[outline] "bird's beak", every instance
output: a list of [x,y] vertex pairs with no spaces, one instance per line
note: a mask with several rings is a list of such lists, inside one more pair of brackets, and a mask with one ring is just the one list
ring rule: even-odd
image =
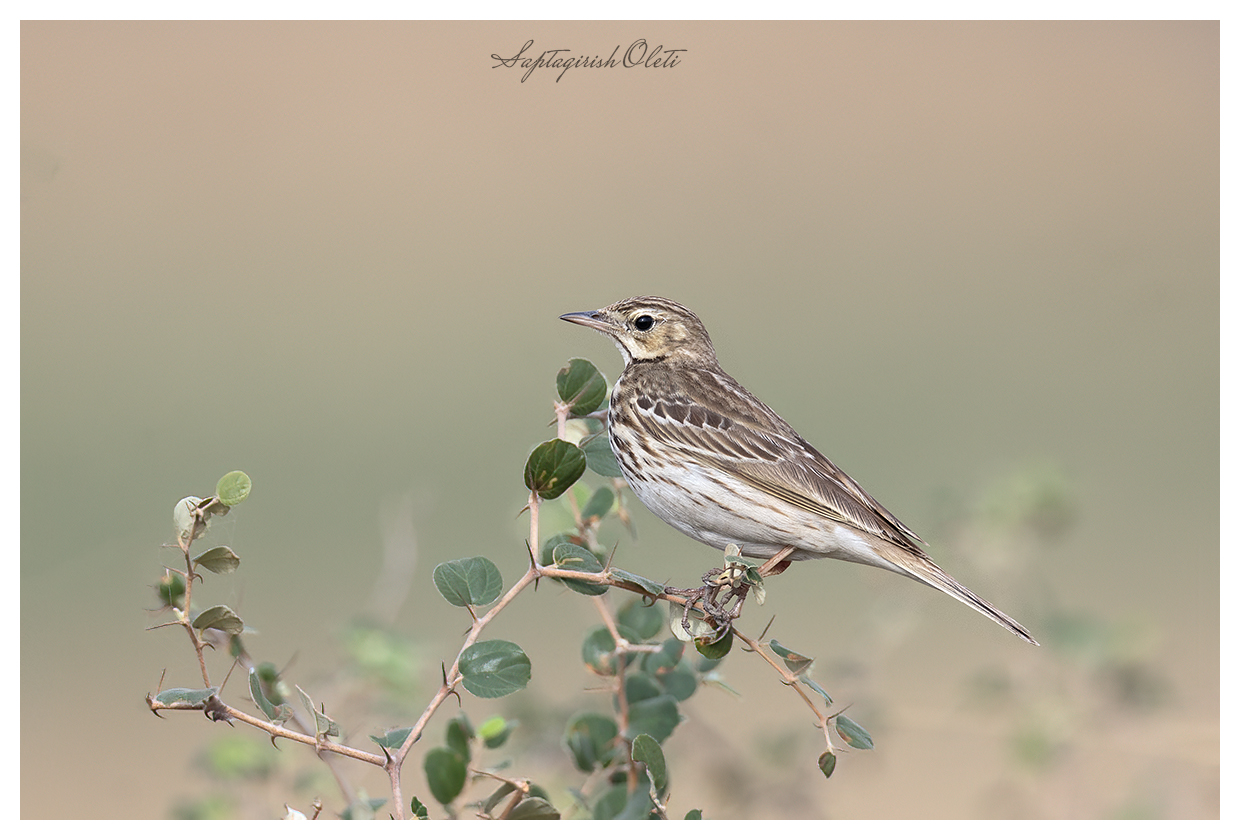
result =
[[583,312],[574,312],[561,315],[560,318],[571,323],[589,327],[600,331],[609,332],[611,328],[609,323],[600,317],[600,311],[587,311]]

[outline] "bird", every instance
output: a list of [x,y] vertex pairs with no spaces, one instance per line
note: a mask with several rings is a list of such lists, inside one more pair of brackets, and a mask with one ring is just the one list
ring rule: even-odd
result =
[[736,544],[745,558],[766,560],[762,574],[778,574],[795,561],[828,558],[863,564],[898,573],[952,596],[1035,646],[1039,644],[1024,627],[951,577],[921,548],[925,542],[775,412],[723,370],[704,324],[690,309],[665,297],[643,296],[624,299],[597,310],[566,313],[560,319],[601,332],[615,343],[626,365],[612,389],[607,412],[608,439],[625,479],[640,501],[667,524],[694,539],[719,550]]

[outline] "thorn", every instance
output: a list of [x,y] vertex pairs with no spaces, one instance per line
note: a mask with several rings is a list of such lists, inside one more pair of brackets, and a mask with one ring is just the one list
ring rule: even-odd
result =
[[759,643],[763,639],[775,620],[775,615],[772,615],[771,619],[768,622],[761,634],[759,635],[758,639]]
[[603,572],[608,572],[611,568],[615,553],[618,548],[618,541],[613,546],[603,570]]

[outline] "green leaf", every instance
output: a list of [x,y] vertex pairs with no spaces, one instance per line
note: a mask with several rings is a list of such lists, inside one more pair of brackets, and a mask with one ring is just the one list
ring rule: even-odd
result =
[[662,610],[653,604],[639,598],[631,600],[620,609],[616,617],[618,624],[630,628],[638,640],[644,641],[653,638],[661,633],[664,619]]
[[648,734],[660,743],[672,733],[681,720],[676,700],[671,696],[664,694],[629,705],[629,724],[624,734],[624,738],[631,739],[642,733]]
[[589,500],[583,508],[581,514],[582,519],[588,524],[592,520],[601,520],[610,512],[615,502],[615,494],[609,487],[599,487],[591,496]]
[[539,564],[545,566],[554,563],[553,552],[555,547],[562,544],[575,544],[570,534],[566,533],[557,533],[546,539],[543,544],[540,554]]
[[168,573],[160,577],[158,584],[158,595],[160,603],[166,606],[171,606],[182,610],[184,606],[185,580],[181,574]]
[[435,747],[428,751],[424,759],[424,768],[432,796],[439,802],[446,805],[454,800],[461,792],[466,781],[467,765],[458,753],[445,747]]
[[164,705],[176,705],[181,704],[189,706],[197,706],[202,704],[218,692],[218,688],[194,689],[175,688],[162,691],[155,697],[155,701]]
[[613,745],[618,733],[618,726],[613,718],[594,713],[577,713],[571,718],[566,726],[564,742],[578,769],[587,773],[592,772],[598,765],[607,766],[614,756]]
[[466,718],[462,715],[450,721],[447,727],[445,741],[447,747],[457,752],[468,765],[471,757],[470,741],[474,736],[472,728]]
[[488,640],[476,643],[465,649],[460,656],[459,667],[464,686],[470,693],[483,698],[495,698],[502,697],[524,688],[531,678],[531,663],[524,651],[514,643],[502,640]]
[[734,635],[729,627],[728,632],[720,639],[712,643],[707,643],[700,639],[694,639],[695,647],[702,656],[708,659],[719,660],[726,656],[732,646]]
[[594,364],[585,359],[573,358],[568,365],[560,370],[556,378],[557,391],[560,401],[571,407],[571,415],[580,416],[596,411],[606,398],[607,382]]
[[669,672],[676,668],[682,660],[685,647],[685,643],[673,638],[664,640],[658,652],[646,654],[642,661],[642,670],[650,674],[658,676]]
[[633,583],[639,586],[645,591],[654,597],[662,594],[665,587],[661,584],[643,577],[633,574],[618,568],[613,568],[609,572],[614,579]]
[[244,624],[232,609],[226,606],[221,605],[209,608],[198,615],[192,622],[192,626],[201,631],[209,629],[217,629],[230,634],[240,634],[244,628]]
[[195,539],[205,531],[206,527],[205,521],[198,521],[195,513],[203,500],[196,496],[187,496],[176,503],[174,507],[174,531],[182,541],[188,541],[191,535],[189,531],[194,530],[192,535]]
[[[570,542],[556,544],[552,550],[552,559],[554,564],[563,569],[597,574],[603,571],[603,567],[596,556],[587,549]],[[564,578],[559,580],[568,588],[585,595],[595,596],[604,594],[609,587],[591,582]]]
[[429,819],[427,807],[416,796],[412,798],[411,806],[411,810],[418,820],[427,820]]
[[784,646],[772,639],[769,644],[772,651],[782,658],[785,664],[794,675],[800,675],[803,671],[807,673],[814,660]]
[[822,696],[829,707],[832,703],[832,700],[828,693],[815,681],[805,676],[800,676],[798,681]]
[[217,574],[223,574],[232,573],[239,565],[240,559],[229,547],[221,546],[208,550],[193,561],[195,568],[201,567]]
[[501,574],[495,564],[481,556],[448,561],[437,565],[433,572],[433,580],[441,595],[451,604],[458,607],[469,605],[483,606],[495,601],[502,592],[503,583]]
[[656,793],[661,794],[667,789],[668,779],[665,757],[659,744],[647,734],[643,733],[638,735],[633,741],[631,754],[633,760],[646,765],[646,771]]
[[826,778],[830,778],[836,766],[836,757],[833,752],[827,751],[820,755],[818,759],[818,765],[821,771]]
[[627,703],[631,704],[659,696],[665,693],[660,683],[652,676],[638,672],[626,676],[624,685],[625,699]]
[[868,750],[874,747],[872,738],[866,730],[854,721],[841,713],[834,718],[835,726],[837,731],[846,744],[857,749]]
[[592,810],[592,816],[594,820],[612,820],[623,811],[629,797],[627,787],[622,784],[616,784],[607,788],[597,799]]
[[701,809],[692,809],[685,814],[684,820],[702,820],[702,813]]
[[612,449],[606,431],[582,439],[579,446],[585,456],[587,465],[592,471],[601,476],[611,478],[623,478],[624,476]]
[[559,820],[562,816],[546,799],[531,796],[521,800],[508,815],[508,820]]
[[404,727],[396,729],[388,730],[381,736],[369,736],[372,741],[391,752],[398,751],[403,745],[412,731],[412,727]]
[[[582,658],[585,665],[594,673],[605,676],[613,676],[617,671],[617,666],[627,667],[632,656],[626,655],[623,663],[618,663],[615,654],[615,641],[607,627],[598,626],[585,636],[582,646]],[[620,635],[630,642],[635,642],[636,638],[630,638],[631,632],[621,626]]]
[[659,674],[658,678],[666,693],[672,695],[678,702],[683,702],[694,694],[698,686],[698,681],[696,671],[691,663],[686,659],[682,659],[675,668],[665,673]]
[[338,724],[315,705],[308,694],[299,686],[295,687],[301,698],[304,707],[315,717],[316,737],[340,736]]
[[624,783],[613,785],[605,790],[603,794],[596,800],[592,815],[595,820],[644,820],[648,818],[653,807],[648,788],[638,788],[631,796]]
[[499,716],[495,716],[483,722],[478,728],[478,734],[487,748],[495,749],[503,745],[517,725],[515,721],[510,722]]
[[262,689],[262,682],[257,669],[251,668],[249,675],[249,686],[251,698],[269,720],[280,722],[287,720],[292,714],[292,708],[286,704],[273,704],[266,696]]
[[251,490],[252,484],[250,477],[244,472],[237,470],[228,473],[218,480],[215,494],[221,503],[229,507],[239,504],[247,498]]
[[563,440],[555,439],[541,444],[533,450],[526,464],[524,478],[526,487],[544,499],[552,499],[559,496],[581,477],[587,465],[585,453],[576,446]]
[[622,810],[612,818],[618,820],[643,820],[650,819],[654,807],[648,789],[639,788],[629,796]]

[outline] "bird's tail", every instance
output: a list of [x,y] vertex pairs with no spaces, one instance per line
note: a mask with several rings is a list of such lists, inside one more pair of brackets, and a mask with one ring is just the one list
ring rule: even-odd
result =
[[[1025,641],[1036,646],[1041,646],[1024,627],[988,602],[975,594],[957,581],[927,557],[914,555],[893,546],[894,550],[889,552],[880,551],[901,573],[943,592],[983,614]],[[900,556],[889,556],[898,552]]]

